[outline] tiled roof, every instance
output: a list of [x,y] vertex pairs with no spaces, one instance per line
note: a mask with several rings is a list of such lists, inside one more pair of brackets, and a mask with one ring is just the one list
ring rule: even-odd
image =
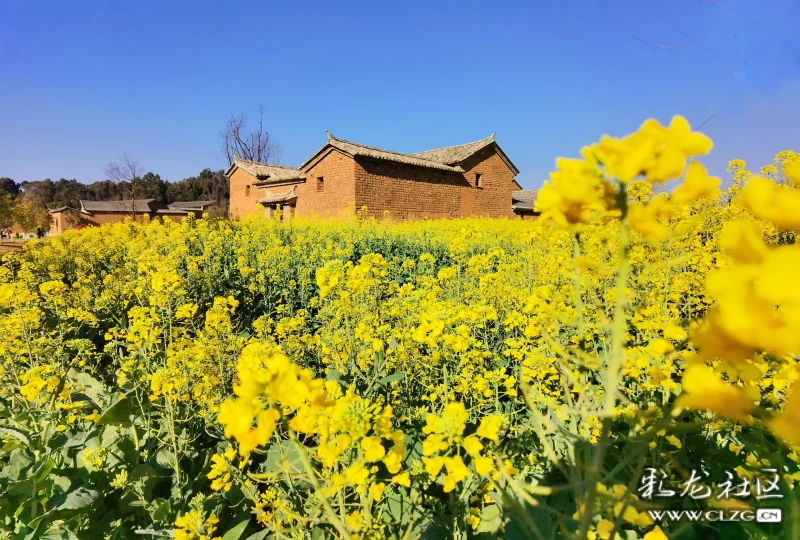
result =
[[156,214],[183,215],[188,215],[189,212],[195,211],[198,209],[186,209],[172,208],[169,207],[165,208],[159,208],[151,211]]
[[234,157],[234,165],[238,166],[254,176],[259,180],[263,182],[277,182],[303,179],[305,178],[301,170],[293,168],[276,165],[266,164]]
[[170,208],[191,210],[194,209],[202,209],[206,207],[218,203],[214,200],[206,200],[202,201],[177,201],[166,205]]
[[459,163],[488,145],[494,142],[495,133],[486,138],[481,140],[469,143],[415,153],[410,155],[420,158],[445,164],[452,165]]
[[[235,165],[244,169],[264,183],[282,182],[305,178],[303,172],[324,157],[332,148],[352,157],[366,157],[396,162],[416,166],[455,172],[465,172],[460,164],[465,160],[487,146],[495,144],[495,134],[474,142],[410,154],[397,152],[364,145],[335,137],[327,131],[327,143],[296,169],[244,160],[236,157],[228,175]],[[518,175],[518,170],[497,146],[498,152],[514,173]]]
[[129,212],[133,211],[141,213],[152,211],[155,199],[138,199],[134,201],[130,200],[118,201],[96,201],[80,200],[81,211],[90,213],[95,212]]
[[328,132],[328,143],[309,160],[299,168],[303,169],[319,155],[321,151],[328,147],[329,145],[345,153],[355,157],[360,156],[397,162],[412,165],[456,172],[463,172],[463,168],[456,166],[451,166],[437,161],[416,156],[367,146],[337,138]]
[[285,202],[295,199],[297,196],[297,190],[296,185],[289,190],[285,192],[277,194],[266,194],[256,202],[260,204],[273,204]]
[[521,190],[512,192],[512,210],[528,210],[533,211],[538,190]]
[[538,190],[520,190],[512,192],[512,200],[522,202],[534,202],[538,193]]

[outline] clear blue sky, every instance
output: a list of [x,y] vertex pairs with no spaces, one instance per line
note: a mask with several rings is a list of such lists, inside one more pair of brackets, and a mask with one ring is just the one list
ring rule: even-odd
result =
[[[283,165],[297,166],[325,142],[325,129],[343,138],[388,149],[411,152],[472,141],[497,131],[497,140],[521,171],[518,179],[526,188],[539,188],[558,155],[572,155],[604,133],[624,136],[651,115],[665,122],[675,113],[684,114],[695,127],[714,114],[704,129],[717,144],[707,164],[719,174],[728,160],[737,156],[760,165],[785,148],[800,150],[800,9],[797,0],[602,0],[552,0],[545,2],[441,2],[433,0],[292,2],[191,0],[79,1],[0,0],[0,174],[19,181],[66,177],[89,183],[103,178],[103,167],[125,151],[165,179],[178,180],[207,168],[222,168],[218,134],[231,113],[254,113],[260,101],[264,105],[270,132],[283,148]],[[681,49],[652,49],[636,39]]]

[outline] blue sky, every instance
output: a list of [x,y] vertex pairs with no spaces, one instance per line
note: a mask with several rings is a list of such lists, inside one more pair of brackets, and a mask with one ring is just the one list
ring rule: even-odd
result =
[[[768,162],[776,151],[800,148],[800,10],[799,0],[633,0],[518,2],[407,0],[400,2],[291,2],[198,0],[72,1],[0,0],[0,174],[19,181],[66,177],[89,183],[103,178],[104,165],[126,151],[149,169],[172,181],[196,174],[203,168],[222,168],[218,134],[231,113],[253,114],[262,102],[270,132],[283,148],[282,164],[296,167],[324,143],[326,128],[339,137],[383,148],[411,152],[472,141],[497,131],[497,140],[521,171],[518,179],[525,188],[539,188],[559,155],[571,156],[604,133],[624,136],[651,115],[666,123],[675,112],[685,115],[695,127],[713,115],[703,129],[717,144],[706,164],[719,175],[730,158],[741,157],[756,166]],[[640,41],[682,48],[654,50]]]

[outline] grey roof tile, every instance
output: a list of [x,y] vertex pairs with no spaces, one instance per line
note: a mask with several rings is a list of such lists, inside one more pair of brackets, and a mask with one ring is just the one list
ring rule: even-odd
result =
[[214,200],[205,200],[203,201],[177,201],[166,205],[170,208],[181,209],[195,209],[199,208],[201,209],[206,207],[218,203]]
[[271,164],[266,164],[235,157],[233,163],[254,176],[261,182],[278,182],[304,179],[305,177],[300,169],[298,169]]
[[136,199],[138,200],[108,201],[99,201],[81,200],[80,203],[82,211],[90,213],[95,212],[129,212],[133,211],[141,213],[153,211],[155,199]]
[[538,193],[538,190],[520,190],[512,192],[512,200],[522,202],[534,202]]
[[[415,156],[368,146],[337,138],[328,132],[328,142],[323,149],[329,145],[350,155],[355,157],[360,156],[397,162],[412,165],[437,169],[455,172],[463,172],[463,169],[445,164],[437,161]],[[302,169],[315,158],[312,158],[301,166]],[[316,157],[319,152],[313,156]]]
[[488,137],[474,142],[415,153],[410,155],[417,157],[450,165],[459,163],[488,145],[494,142],[495,135],[494,133]]
[[266,194],[257,201],[260,204],[275,204],[283,202],[287,202],[296,198],[297,196],[297,187],[292,187],[291,189],[285,192],[280,193],[276,194]]

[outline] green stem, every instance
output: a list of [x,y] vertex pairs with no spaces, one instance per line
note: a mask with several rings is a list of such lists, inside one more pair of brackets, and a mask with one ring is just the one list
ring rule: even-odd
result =
[[175,484],[177,488],[180,499],[182,493],[181,484],[181,477],[179,463],[179,454],[176,435],[175,432],[175,421],[171,401],[167,395],[166,400],[169,421],[168,425],[169,429],[169,433],[174,456],[173,466],[175,474]]
[[322,491],[314,469],[308,457],[305,447],[299,442],[295,433],[293,430],[289,430],[290,437],[294,445],[298,452],[299,456],[317,496],[322,504],[325,512],[328,518],[341,537],[346,539],[351,540],[351,536],[331,505],[329,500]]
[[37,491],[36,480],[34,477],[32,485],[31,513],[31,522],[37,517]]
[[135,446],[136,452],[136,463],[134,464],[138,465],[140,457],[139,448],[140,445],[137,430],[135,424],[131,425],[132,434]]
[[627,211],[627,199],[626,184],[621,183],[617,203],[621,211],[620,228],[618,235],[618,263],[615,293],[615,305],[613,317],[610,355],[606,371],[606,389],[604,413],[608,418],[612,415],[616,401],[621,371],[625,357],[625,344],[627,332],[626,310],[627,306],[627,289],[630,272],[630,263],[629,256],[630,244],[629,225]]
[[583,342],[583,326],[582,315],[583,307],[580,283],[580,268],[576,261],[581,254],[579,233],[575,233],[573,245],[573,261],[575,268],[574,281],[575,303],[577,319],[577,333],[582,347]]
[[603,463],[604,463],[606,447],[608,443],[609,426],[611,422],[609,418],[604,418],[601,437],[595,451],[594,459],[588,472],[588,488],[584,502],[583,513],[581,517],[578,538],[582,539],[586,538],[591,520],[594,515],[594,506],[597,490],[597,484],[602,475]]

